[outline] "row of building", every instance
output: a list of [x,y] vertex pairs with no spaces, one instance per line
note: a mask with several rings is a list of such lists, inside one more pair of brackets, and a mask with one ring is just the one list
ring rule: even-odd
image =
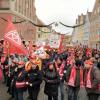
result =
[[92,48],[100,48],[100,0],[96,0],[94,7],[92,12],[87,11],[86,15],[81,14],[81,16],[80,14],[76,20],[76,25],[81,25],[78,27],[74,28],[72,35],[72,42],[75,44],[79,44],[86,45]]

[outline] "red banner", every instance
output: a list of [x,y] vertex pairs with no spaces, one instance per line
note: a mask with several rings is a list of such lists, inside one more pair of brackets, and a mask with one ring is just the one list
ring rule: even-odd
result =
[[8,21],[8,23],[4,36],[4,41],[5,41],[4,45],[4,49],[7,53],[11,54],[12,53],[22,54],[26,54],[27,55],[28,54],[23,44],[22,43],[21,39],[14,25],[11,21]]

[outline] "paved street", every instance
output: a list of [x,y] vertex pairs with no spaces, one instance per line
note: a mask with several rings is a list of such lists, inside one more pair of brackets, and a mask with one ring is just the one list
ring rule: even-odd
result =
[[[2,82],[0,82],[0,100],[9,100],[10,96],[7,93],[6,91],[7,91],[7,89],[5,86]],[[41,90],[38,97],[39,97],[38,100],[47,100],[47,96],[46,95],[44,95],[44,84],[41,85]],[[24,94],[24,98],[25,98],[25,100],[27,100],[28,94],[27,93]],[[1,99],[1,98],[3,98]],[[66,97],[65,98],[66,98]],[[66,99],[65,100],[66,100]]]
[[[0,83],[0,100],[5,100],[9,100],[10,97],[9,94],[7,94],[6,90],[7,92],[7,89],[3,83],[1,81]],[[47,100],[46,97],[45,95],[44,97],[43,90],[43,86],[41,86],[41,90],[39,94],[39,100]],[[27,100],[28,94],[26,92],[24,95],[25,100]],[[1,99],[1,98],[2,98],[3,99]]]
[[7,99],[11,97],[6,93],[7,90],[3,83],[0,81],[0,100],[9,100]]
[[[4,84],[3,85],[1,81],[0,84],[0,100],[9,100],[10,96],[6,93],[7,89]],[[41,91],[40,91],[38,100],[47,100],[47,97],[48,96],[44,95],[44,84],[42,84],[41,87]],[[86,94],[82,93],[82,91],[79,93],[78,100],[89,100],[86,98],[84,98],[84,95]],[[28,96],[26,92],[24,95],[24,99],[27,100],[27,96]],[[66,96],[67,92],[65,92],[65,100],[67,100],[67,94]],[[98,99],[100,100],[100,98]],[[60,100],[60,99],[59,98],[59,100]]]

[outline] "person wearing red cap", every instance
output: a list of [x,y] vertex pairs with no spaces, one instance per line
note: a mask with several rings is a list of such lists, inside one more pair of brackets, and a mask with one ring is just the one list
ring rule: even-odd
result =
[[24,63],[25,62],[21,61],[17,64],[19,64],[19,67],[23,67]]
[[32,65],[34,64],[32,63],[36,63],[36,55],[34,53],[29,56],[29,60],[25,65],[25,69],[26,71],[30,70]]
[[27,89],[26,81],[27,73],[24,68],[24,62],[23,61],[19,61],[18,63],[18,67],[15,69],[14,74],[13,80],[12,80],[14,88],[14,99],[17,100],[23,100],[23,94]]

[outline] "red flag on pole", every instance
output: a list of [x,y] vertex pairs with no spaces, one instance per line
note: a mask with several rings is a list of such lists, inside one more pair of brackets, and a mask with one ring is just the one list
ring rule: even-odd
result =
[[63,48],[63,41],[64,35],[62,34],[60,38],[60,43],[58,51],[58,53],[61,53]]
[[[22,55],[22,53],[27,55],[27,52],[23,44],[22,43],[21,39],[14,25],[11,21],[8,21],[8,23],[4,36],[4,40],[9,44],[8,49],[9,47],[9,53],[14,52],[15,53],[19,53],[17,54],[21,53]],[[6,45],[6,44],[5,43],[5,45]],[[4,45],[4,47],[5,47],[5,46]],[[7,50],[7,52],[8,52],[8,51]]]

